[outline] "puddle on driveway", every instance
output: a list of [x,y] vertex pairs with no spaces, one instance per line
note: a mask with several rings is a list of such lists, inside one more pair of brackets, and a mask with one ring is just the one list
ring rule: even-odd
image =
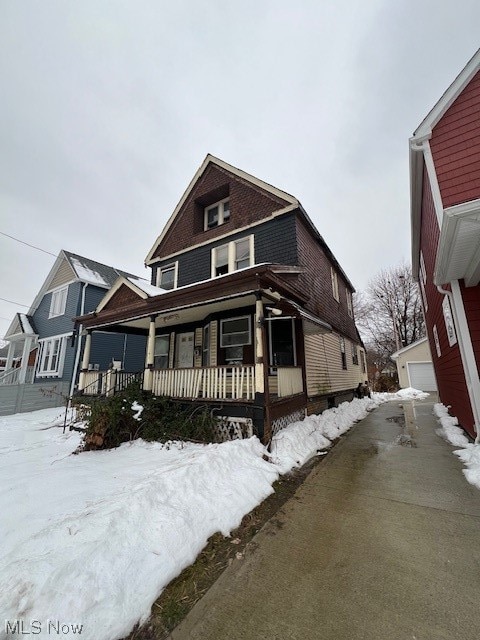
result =
[[379,453],[386,452],[397,446],[401,446],[409,448],[417,448],[416,436],[418,432],[418,427],[416,423],[416,414],[413,402],[405,402],[398,407],[403,410],[403,413],[386,418],[387,422],[392,422],[397,423],[402,432],[395,436],[392,442],[385,442],[377,441],[375,444]]

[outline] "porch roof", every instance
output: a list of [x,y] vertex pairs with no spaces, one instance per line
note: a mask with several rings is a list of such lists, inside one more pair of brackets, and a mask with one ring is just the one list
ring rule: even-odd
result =
[[260,292],[266,301],[273,303],[286,297],[302,305],[308,300],[307,296],[298,290],[295,281],[292,281],[292,270],[290,266],[266,264],[258,265],[229,274],[137,300],[121,307],[102,308],[99,304],[99,311],[74,319],[77,326],[82,324],[85,329],[102,329],[118,327],[137,329],[145,329],[150,316],[157,315],[162,317],[162,325],[166,326],[199,320],[208,304],[210,313],[236,307],[240,298],[244,298],[244,304],[253,304],[255,300],[255,293]]

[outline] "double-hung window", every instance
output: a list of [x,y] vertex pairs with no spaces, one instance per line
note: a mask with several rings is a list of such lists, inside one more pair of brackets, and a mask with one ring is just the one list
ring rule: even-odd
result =
[[161,288],[166,290],[170,290],[176,288],[177,284],[178,262],[176,262],[159,268],[157,274],[157,286]]
[[42,377],[62,377],[67,335],[57,336],[41,340],[39,340],[39,350],[37,370],[37,376]]
[[354,365],[358,365],[359,363],[358,358],[358,354],[357,345],[352,342],[351,344],[352,354],[352,362]]
[[228,198],[209,206],[205,210],[204,229],[207,230],[223,224],[230,219],[230,202]]
[[212,277],[226,274],[254,265],[254,235],[252,234],[243,238],[215,247],[212,251]]
[[241,363],[243,359],[243,346],[251,344],[251,321],[250,316],[241,316],[220,321],[220,346],[225,349],[225,358],[227,362],[234,363]]
[[335,299],[338,303],[339,299],[338,278],[335,269],[331,266],[331,271],[332,291],[334,299]]
[[349,316],[353,319],[353,312],[352,295],[350,291],[346,290],[346,291],[347,311]]
[[68,285],[59,289],[52,291],[51,296],[50,308],[49,313],[49,318],[57,317],[63,315],[64,315],[65,311],[68,291]]
[[154,369],[167,369],[169,361],[169,355],[170,335],[160,335],[155,337],[154,356]]

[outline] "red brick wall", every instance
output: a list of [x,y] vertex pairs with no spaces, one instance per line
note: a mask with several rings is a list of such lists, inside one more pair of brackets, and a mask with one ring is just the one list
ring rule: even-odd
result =
[[[467,389],[458,342],[450,348],[445,325],[442,306],[444,295],[439,293],[433,282],[433,274],[439,235],[439,228],[427,173],[424,171],[422,206],[421,240],[420,245],[423,254],[427,276],[427,282],[425,287],[428,304],[428,308],[425,314],[429,343],[436,375],[440,400],[445,406],[451,406],[450,412],[458,418],[459,422],[470,434],[474,435],[473,425],[474,421]],[[438,358],[433,333],[433,326],[436,325],[442,355]]]
[[[198,181],[153,257],[163,257],[217,237],[268,217],[272,213],[286,206],[290,203],[263,190],[215,165],[210,165]],[[230,220],[223,225],[204,231],[204,207],[227,197],[230,199]]]
[[319,243],[312,235],[301,218],[297,217],[297,236],[299,263],[308,269],[307,273],[300,275],[298,280],[302,291],[310,294],[311,298],[305,306],[310,310],[328,322],[336,329],[354,341],[358,341],[354,321],[348,314],[346,295],[346,290],[350,289],[337,271],[339,294],[339,303],[333,296],[330,266],[331,268],[331,263],[324,250]]
[[433,129],[432,137],[430,142],[444,208],[464,202],[480,198],[480,71],[472,80],[458,97]]

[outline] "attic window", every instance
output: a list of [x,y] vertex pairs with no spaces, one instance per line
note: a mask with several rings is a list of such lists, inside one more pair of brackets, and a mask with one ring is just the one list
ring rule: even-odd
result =
[[51,296],[51,300],[49,314],[49,318],[51,318],[59,316],[64,315],[66,306],[67,296],[68,290],[68,286],[56,290],[52,292]]
[[207,230],[223,224],[230,219],[230,203],[229,199],[225,199],[205,208],[205,212],[204,229]]

